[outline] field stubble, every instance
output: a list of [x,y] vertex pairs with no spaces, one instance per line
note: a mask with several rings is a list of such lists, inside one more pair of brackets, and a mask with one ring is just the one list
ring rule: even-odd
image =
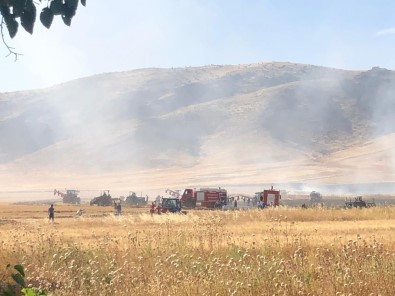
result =
[[363,209],[313,209],[287,208],[240,211],[191,211],[186,215],[148,215],[146,209],[125,209],[123,216],[114,216],[111,208],[85,207],[86,213],[81,217],[74,216],[77,206],[56,205],[55,225],[49,224],[46,218],[46,206],[29,206],[1,205],[0,241],[1,245],[0,264],[3,268],[0,274],[0,280],[8,281],[10,271],[5,268],[8,263],[25,265],[28,284],[41,288],[54,295],[249,295],[392,295],[395,284],[395,207],[382,207]]

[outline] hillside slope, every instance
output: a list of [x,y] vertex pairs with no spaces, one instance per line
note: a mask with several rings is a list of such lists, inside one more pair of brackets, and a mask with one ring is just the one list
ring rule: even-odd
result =
[[395,72],[375,67],[368,71],[349,71],[292,63],[262,63],[247,65],[212,66],[194,68],[148,69],[98,75],[65,83],[48,89],[10,93],[0,93],[0,172],[6,188],[16,188],[21,185],[30,188],[77,186],[96,188],[103,186],[144,189],[206,185],[259,186],[264,183],[281,183],[298,182],[317,183],[394,182],[395,148]]

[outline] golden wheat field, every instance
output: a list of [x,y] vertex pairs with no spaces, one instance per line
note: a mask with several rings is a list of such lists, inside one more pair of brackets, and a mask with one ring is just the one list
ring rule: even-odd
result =
[[[394,295],[395,287],[395,207],[389,206],[363,209],[317,208],[304,209],[283,207],[263,210],[225,211],[194,210],[184,214],[167,214],[151,216],[145,208],[136,209],[124,208],[122,216],[114,216],[112,207],[100,207],[55,205],[55,224],[49,224],[47,217],[47,205],[20,205],[0,204],[0,245],[0,281],[3,286],[11,281],[12,266],[19,263],[25,268],[27,286],[43,290],[49,295],[310,295]],[[74,215],[78,208],[86,209],[81,217]]]

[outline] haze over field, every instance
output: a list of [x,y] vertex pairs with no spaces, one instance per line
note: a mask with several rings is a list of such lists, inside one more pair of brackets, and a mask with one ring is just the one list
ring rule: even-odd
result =
[[[394,190],[391,182],[395,182],[395,72],[380,68],[374,68],[368,71],[349,71],[303,64],[273,62],[241,65],[217,65],[164,69],[154,68],[97,75],[64,83],[51,88],[0,94],[0,174],[3,190],[35,190],[70,187],[127,191],[161,190],[168,187],[179,189],[189,186],[218,186],[249,190],[261,188],[265,184],[294,184],[288,188],[308,189],[330,184],[363,184],[365,190],[379,192]],[[347,185],[336,189],[347,191]],[[386,182],[386,186],[376,184]]]
[[395,1],[325,0],[282,1],[278,0],[130,0],[126,1],[82,0],[0,1],[0,66],[0,233],[2,250],[0,260],[0,294],[85,295],[297,295],[393,295],[395,283],[395,58]]
[[[52,189],[76,188],[81,190],[81,197],[91,198],[103,190],[110,189],[114,196],[127,194],[131,190],[149,195],[164,194],[164,188],[181,189],[185,187],[220,186],[234,192],[249,194],[271,185],[290,191],[318,190],[323,193],[395,193],[394,72],[395,25],[394,20],[395,2],[387,0],[379,2],[351,0],[312,1],[234,0],[225,1],[191,0],[184,1],[134,0],[120,2],[109,7],[108,0],[87,1],[86,7],[79,5],[69,28],[58,14],[48,31],[37,17],[32,36],[20,26],[15,38],[9,38],[8,30],[4,27],[4,41],[19,55],[1,59],[0,83],[0,199],[23,199],[26,194],[35,199],[53,198]],[[0,56],[8,56],[10,47],[0,45]],[[44,1],[37,3],[42,10],[48,3]]]

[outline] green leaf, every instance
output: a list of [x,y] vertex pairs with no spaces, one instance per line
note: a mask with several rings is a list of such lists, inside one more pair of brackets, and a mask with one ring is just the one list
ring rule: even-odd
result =
[[13,13],[14,17],[20,17],[22,14],[26,4],[26,0],[23,0],[19,1],[13,1]]
[[71,24],[71,18],[67,16],[63,15],[62,14],[62,19],[65,25],[66,24],[68,26],[72,25]]
[[41,291],[33,288],[25,288],[21,290],[22,294],[23,292],[25,296],[47,296],[46,292],[45,291]]
[[77,9],[79,1],[78,3],[78,0],[65,0],[65,4],[66,6],[75,10]]
[[10,37],[10,38],[14,38],[17,33],[19,24],[18,23],[15,19],[11,18],[7,18],[3,19],[5,20]]
[[84,6],[86,6],[86,0],[81,0],[81,4]]
[[36,296],[36,294],[34,290],[30,288],[23,288],[22,290],[21,288],[21,293],[22,291],[23,295],[28,296]]
[[23,11],[27,11],[32,13],[36,11],[36,8],[33,2],[33,0],[23,0],[21,1],[25,2],[24,8]]
[[56,15],[62,15],[64,12],[64,7],[65,7],[62,1],[63,0],[53,0],[50,5],[50,8],[53,14]]
[[77,7],[72,7],[65,5],[64,8],[64,13],[61,15],[63,15],[71,20],[74,16],[76,12]]
[[1,15],[5,18],[7,18],[11,16],[10,13],[10,9],[8,5],[6,4],[1,4],[0,7],[0,11]]
[[24,288],[20,291],[24,294],[22,295],[29,296],[46,296],[46,293],[45,292],[41,292],[35,289],[31,288]]
[[8,31],[11,38],[15,37],[15,36],[17,33],[19,24],[18,23],[15,19],[15,16],[10,13],[10,6],[7,4],[2,4],[4,5],[0,5],[0,11],[1,17],[2,15],[7,26]]
[[25,287],[25,282],[24,278],[21,274],[17,273],[16,274],[12,274],[12,277],[17,284],[22,287]]
[[48,8],[44,8],[40,14],[40,18],[41,22],[45,27],[49,29],[53,21],[54,15],[51,9],[47,7]]
[[23,12],[20,18],[21,20],[21,24],[24,29],[31,34],[33,33],[33,29],[36,18],[36,8],[32,1],[33,0],[26,0],[26,4]]
[[14,266],[14,269],[18,271],[24,278],[25,276],[24,269],[22,265],[18,264]]

